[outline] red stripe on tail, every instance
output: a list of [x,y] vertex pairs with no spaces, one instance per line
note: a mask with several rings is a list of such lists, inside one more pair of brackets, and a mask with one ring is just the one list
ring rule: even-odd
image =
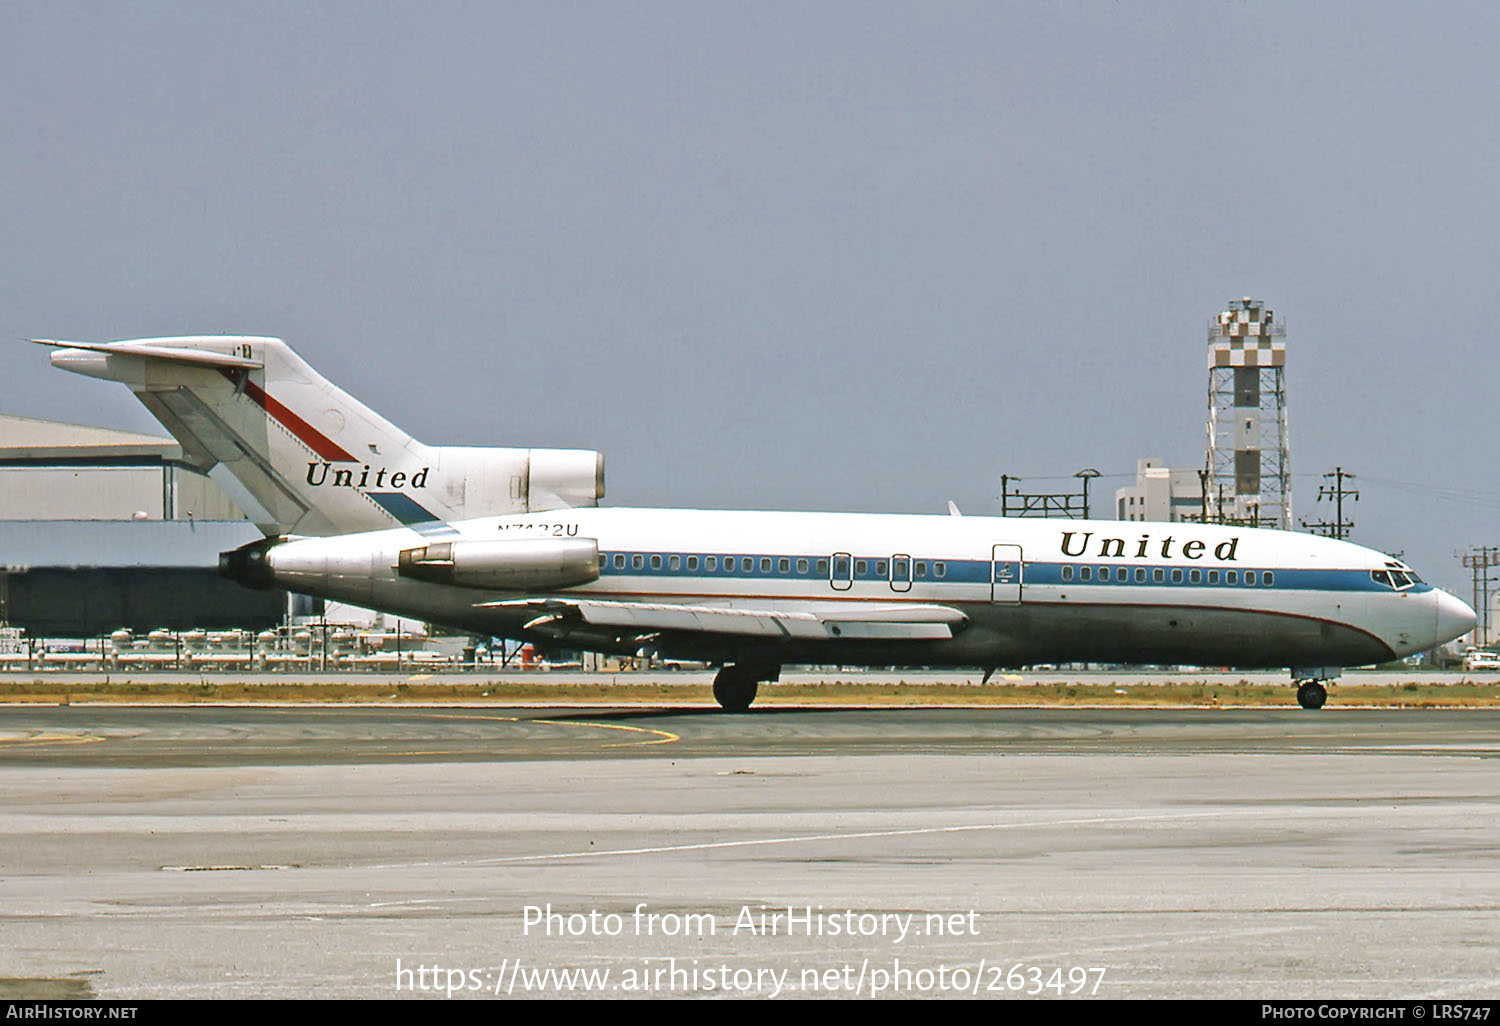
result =
[[241,376],[247,372],[224,368],[220,371],[247,396],[273,418],[322,458],[331,462],[358,462],[357,458],[349,453],[251,381],[246,377],[241,386]]

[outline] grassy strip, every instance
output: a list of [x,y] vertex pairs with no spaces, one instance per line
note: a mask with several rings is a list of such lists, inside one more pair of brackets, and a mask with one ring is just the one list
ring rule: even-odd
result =
[[[497,705],[547,703],[674,706],[714,704],[707,684],[488,682],[449,684],[286,682],[251,683],[230,681],[66,684],[38,679],[0,682],[0,703],[68,704],[74,702],[133,704],[285,703],[436,704],[465,702]],[[1296,700],[1290,685],[1232,684],[1201,682],[1090,684],[967,684],[832,682],[762,686],[760,704],[971,706],[1066,706],[1071,705],[1140,707],[1291,706]],[[1423,683],[1414,681],[1395,685],[1332,685],[1329,705],[1392,707],[1500,707],[1500,682]]]

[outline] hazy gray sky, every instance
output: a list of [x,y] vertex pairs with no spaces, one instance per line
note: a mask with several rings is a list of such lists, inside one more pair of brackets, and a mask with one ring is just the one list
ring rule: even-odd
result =
[[[1138,456],[1201,465],[1206,407],[1205,324],[1232,296],[1261,297],[1289,324],[1288,381],[1297,513],[1314,519],[1318,476],[1338,464],[1361,475],[1355,540],[1405,553],[1431,579],[1468,593],[1454,550],[1500,541],[1493,437],[1500,246],[1499,6],[1476,3],[378,3],[0,2],[0,337],[118,338],[208,331],[281,335],[334,380],[427,442],[597,447],[607,454],[610,504],[940,512],[951,497],[969,513],[995,512],[1001,473],[1040,479],[1097,466],[1105,494],[1129,480]],[[52,371],[39,347],[0,343],[0,412],[159,431],[124,389]]]

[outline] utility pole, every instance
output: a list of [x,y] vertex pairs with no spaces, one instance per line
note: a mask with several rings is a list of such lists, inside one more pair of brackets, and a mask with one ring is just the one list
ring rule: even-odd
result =
[[1490,641],[1489,618],[1489,586],[1493,580],[1488,569],[1500,565],[1500,546],[1476,546],[1470,552],[1460,557],[1463,565],[1472,571],[1474,606],[1479,616],[1479,624],[1475,637],[1476,647],[1487,647]]
[[1088,520],[1090,515],[1089,498],[1089,483],[1091,479],[1101,476],[1101,472],[1094,468],[1086,468],[1073,475],[1082,480],[1083,519]]
[[1354,474],[1344,472],[1340,466],[1334,472],[1323,474],[1324,480],[1333,479],[1334,484],[1320,486],[1318,500],[1331,499],[1335,504],[1335,519],[1332,523],[1325,520],[1313,523],[1302,519],[1301,524],[1313,533],[1340,540],[1348,537],[1354,525],[1353,520],[1344,520],[1343,507],[1344,500],[1359,501],[1359,491],[1344,488],[1344,482],[1355,478]]
[[1081,491],[1077,493],[1036,493],[1010,492],[1009,487],[1010,482],[1020,482],[1022,478],[1002,474],[1001,516],[1084,519],[1088,518],[1089,504],[1088,492],[1090,479],[1101,476],[1097,469],[1087,468],[1072,475],[1081,480]]
[[1210,505],[1208,487],[1211,476],[1206,470],[1199,470],[1200,490],[1200,514],[1183,518],[1189,522],[1210,523],[1228,526],[1263,527],[1275,528],[1277,524],[1275,517],[1261,517],[1260,512],[1261,506],[1258,501],[1250,501],[1245,504],[1245,516],[1234,515],[1230,512],[1236,505],[1234,499],[1226,494],[1226,487],[1223,483],[1216,484],[1217,498],[1213,504],[1214,512],[1209,514]]

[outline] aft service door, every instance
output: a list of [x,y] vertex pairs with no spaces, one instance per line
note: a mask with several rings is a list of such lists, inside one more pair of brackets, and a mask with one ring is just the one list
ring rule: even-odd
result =
[[992,585],[991,602],[1014,604],[1020,603],[1023,580],[1023,570],[1022,551],[1020,546],[1009,544],[997,544],[993,546],[991,579]]

